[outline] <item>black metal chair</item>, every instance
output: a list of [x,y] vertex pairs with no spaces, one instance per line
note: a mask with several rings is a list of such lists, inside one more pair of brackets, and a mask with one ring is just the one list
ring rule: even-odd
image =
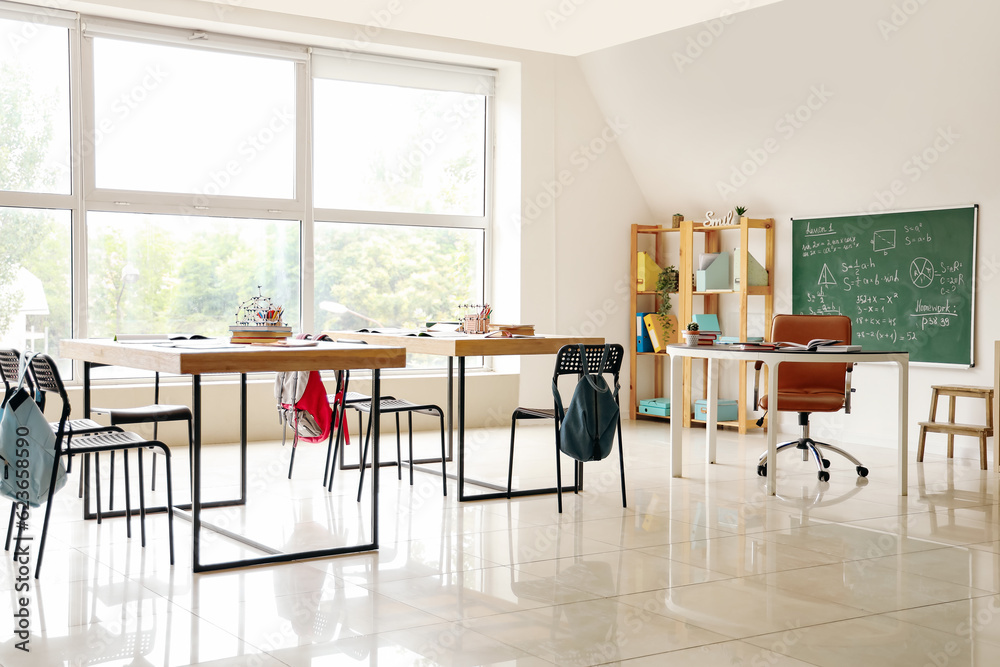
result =
[[[170,563],[174,565],[173,506],[170,450],[162,442],[145,440],[133,433],[120,430],[108,431],[83,435],[75,434],[67,427],[71,407],[65,388],[53,359],[49,355],[41,354],[32,358],[30,366],[31,374],[37,394],[36,402],[43,408],[47,394],[56,394],[62,402],[60,417],[56,427],[55,454],[47,503],[38,547],[35,579],[39,576],[43,557],[60,459],[65,456],[94,453],[96,465],[99,461],[99,453],[121,450],[123,454],[126,477],[128,476],[128,450],[136,449],[138,458],[139,484],[139,510],[142,545],[145,546],[145,501],[143,485],[143,471],[142,450],[151,447],[159,448],[166,458],[167,501],[166,509],[168,520]],[[126,515],[127,534],[131,538],[131,499],[128,485],[126,485]],[[98,474],[96,494],[100,495],[100,478]],[[101,522],[100,506],[98,502],[97,520]],[[90,477],[86,468],[82,474]],[[89,486],[89,480],[85,480],[85,487]],[[17,539],[21,539],[20,530]]]
[[[327,461],[328,477],[325,481],[331,490],[339,452],[343,459],[341,446],[345,439],[346,420],[343,416],[348,408],[356,410],[359,415],[359,436],[362,431],[361,413],[371,414],[372,401],[370,396],[349,390],[349,371],[338,372],[337,393],[327,395],[333,409],[333,428],[331,432],[332,456],[328,447]],[[447,495],[447,462],[445,446],[444,411],[435,404],[419,404],[389,396],[382,396],[379,405],[381,414],[394,414],[396,421],[397,478],[402,479],[401,435],[400,414],[405,412],[408,418],[409,482],[413,486],[413,439],[412,416],[418,414],[438,417],[440,421],[442,477],[443,495]],[[372,426],[369,418],[362,451],[357,467],[361,470],[358,493],[359,503],[361,498]],[[364,345],[366,341],[352,340],[340,340],[336,342]],[[330,340],[329,336],[321,335],[318,340]],[[356,466],[343,466],[345,470]],[[385,463],[381,465],[393,465],[393,463]]]
[[[555,424],[556,464],[556,483],[555,490],[558,496],[558,511],[562,513],[562,493],[563,489],[561,470],[560,429],[561,423],[556,417],[555,405],[552,409],[519,407],[513,411],[511,423],[510,453],[508,471],[507,496],[511,498],[512,486],[515,436],[516,424],[519,419],[552,419]],[[588,369],[594,370],[599,368],[606,346],[602,345],[567,345],[558,350],[552,382],[555,387],[560,377],[566,375],[575,375],[582,380],[583,368],[580,349],[584,348]],[[625,350],[620,344],[609,344],[608,349],[608,356],[604,369],[604,373],[612,376],[616,387],[619,383],[620,370]],[[620,411],[617,426],[622,497],[623,507],[627,507]],[[583,463],[575,460],[573,493],[577,493],[582,489],[583,473]]]
[[[162,422],[186,421],[189,447],[189,463],[192,455],[193,437],[193,417],[191,409],[186,405],[159,404],[160,386],[160,375],[157,371],[154,375],[154,403],[149,405],[125,408],[114,408],[92,407],[91,413],[108,415],[112,426],[123,426],[153,423],[153,441],[158,440],[158,425]],[[113,484],[115,460],[115,451],[110,453],[110,476],[109,511],[114,509],[114,488]],[[151,489],[156,490],[156,455],[154,450],[152,454],[151,477]]]
[[[0,349],[0,378],[4,385],[4,403],[16,385],[20,372],[21,354],[17,349]],[[70,434],[76,436],[113,431],[120,431],[120,428],[104,426],[90,419],[67,420],[65,427]],[[5,546],[5,550],[9,550],[11,535],[15,517],[16,503],[11,506],[11,514]],[[25,374],[25,387],[29,395],[36,396],[33,380],[30,371]],[[71,472],[72,455],[67,462],[67,472]],[[83,476],[80,480],[79,495],[83,495]],[[58,426],[58,422],[51,424],[54,432]]]

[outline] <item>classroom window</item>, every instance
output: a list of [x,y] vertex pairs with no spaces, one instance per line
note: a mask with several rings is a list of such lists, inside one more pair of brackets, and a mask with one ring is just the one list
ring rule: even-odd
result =
[[117,333],[181,332],[217,336],[227,335],[239,303],[258,293],[258,285],[267,287],[269,297],[285,305],[286,321],[297,322],[299,318],[300,287],[299,272],[300,227],[298,221],[214,218],[103,212],[89,212],[87,219],[88,255],[88,336],[110,337]]
[[296,107],[294,65],[292,61],[207,50],[100,37],[93,39],[95,187],[111,189],[182,193],[206,196],[262,197],[290,199],[295,196]]
[[65,194],[71,193],[70,93],[68,29],[44,24],[0,18],[0,191]]
[[0,207],[0,346],[25,351],[44,352],[57,358],[59,341],[72,336],[71,297],[71,211],[63,210]]
[[[371,327],[416,328],[435,321],[455,321],[459,315],[459,304],[482,303],[484,236],[483,230],[364,224],[317,223],[315,234],[315,316],[318,330],[345,330]],[[445,358],[425,355],[409,355],[408,365],[426,368],[445,365]]]
[[[492,71],[324,49],[96,17],[0,2],[0,263],[0,300],[8,317],[0,316],[2,345],[58,353],[59,340],[74,336],[103,337],[120,333],[186,332],[225,336],[240,303],[259,292],[284,305],[286,322],[296,331],[353,328],[375,321],[413,327],[432,320],[455,319],[461,304],[485,301],[490,220]],[[445,360],[415,359],[424,368]],[[60,361],[67,380],[73,365]]]
[[315,133],[315,203],[320,208],[482,216],[484,212],[486,97],[482,95],[316,78],[314,83]]

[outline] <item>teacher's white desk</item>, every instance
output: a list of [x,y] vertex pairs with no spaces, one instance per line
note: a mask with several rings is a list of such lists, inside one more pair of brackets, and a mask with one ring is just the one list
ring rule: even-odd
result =
[[[900,495],[907,495],[908,352],[876,351],[860,351],[839,353],[768,350],[736,350],[724,345],[690,346],[674,344],[666,347],[671,359],[687,357],[708,359],[709,363],[706,385],[708,408],[706,428],[706,463],[715,463],[716,453],[718,360],[761,361],[767,366],[768,378],[767,395],[777,396],[778,367],[782,363],[803,363],[836,362],[849,363],[894,362],[898,369],[897,413],[898,417],[898,471]],[[777,427],[773,419],[767,429],[767,443],[768,459],[766,488],[769,495],[776,494],[777,446]],[[670,424],[671,444],[671,476],[682,477],[681,419],[679,409]],[[671,363],[671,396],[682,396],[682,364]]]

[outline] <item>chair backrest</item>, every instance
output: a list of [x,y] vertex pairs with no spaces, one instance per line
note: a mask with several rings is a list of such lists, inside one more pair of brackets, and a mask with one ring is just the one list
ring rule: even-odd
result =
[[[558,351],[554,370],[553,381],[558,381],[559,376],[571,374],[580,375],[583,370],[579,345],[565,345]],[[624,354],[623,346],[619,344],[610,344],[604,372],[612,375],[617,383]],[[584,348],[588,370],[592,373],[596,372],[599,367],[605,351],[605,345],[585,345]]]
[[[778,342],[806,343],[814,339],[835,339],[851,344],[851,318],[841,315],[803,315],[781,314],[775,316],[772,321],[771,340]],[[779,365],[778,391],[798,393],[845,393],[845,380],[848,364],[840,363],[791,363]]]
[[[19,377],[21,353],[15,349],[0,349],[0,378],[3,381],[5,389],[5,395],[16,386]],[[25,378],[26,384],[30,384],[30,374]],[[29,385],[28,392],[33,393],[32,389]]]
[[62,404],[58,428],[56,432],[58,449],[61,445],[66,429],[66,423],[72,410],[67,393],[55,362],[48,354],[37,354],[31,360],[30,369],[36,390],[44,396],[50,393],[58,394]]

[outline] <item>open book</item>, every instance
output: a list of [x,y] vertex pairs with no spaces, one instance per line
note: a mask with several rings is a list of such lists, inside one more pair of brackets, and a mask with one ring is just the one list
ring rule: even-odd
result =
[[861,350],[861,345],[841,345],[842,341],[834,339],[814,339],[806,343],[755,341],[747,341],[732,344],[732,348],[743,351],[768,350],[815,352],[828,352],[835,353],[852,352]]
[[123,343],[152,343],[168,341],[199,340],[205,340],[211,337],[199,334],[192,334],[174,333],[170,334],[162,333],[160,334],[117,334],[114,339],[118,342]]
[[782,342],[776,343],[776,347],[784,351],[816,351],[818,348],[836,345],[842,342],[841,340],[829,339],[813,339],[806,343]]

